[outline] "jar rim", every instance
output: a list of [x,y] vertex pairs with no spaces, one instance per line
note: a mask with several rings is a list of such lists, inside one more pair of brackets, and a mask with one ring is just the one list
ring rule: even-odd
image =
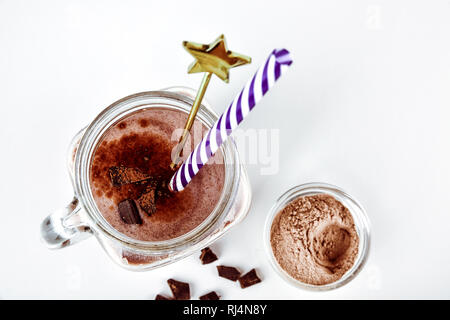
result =
[[[208,217],[197,226],[185,234],[171,239],[159,241],[143,241],[132,238],[118,231],[109,224],[99,210],[95,202],[90,185],[90,164],[98,143],[106,131],[115,123],[121,119],[139,110],[152,108],[177,110],[188,113],[193,103],[191,98],[183,94],[165,91],[147,91],[125,97],[113,103],[102,111],[91,123],[87,128],[79,144],[75,159],[74,185],[76,194],[90,219],[90,227],[111,239],[117,241],[130,248],[144,251],[148,254],[152,252],[158,255],[173,252],[173,250],[191,246],[202,240],[207,232],[213,229],[224,218],[225,214],[231,207],[236,198],[240,179],[240,160],[234,140],[230,137],[223,143],[220,149],[224,158],[225,174],[225,179],[220,198],[215,207]],[[218,118],[217,114],[210,108],[202,104],[199,109],[197,117],[206,127],[210,128]]]
[[[361,271],[367,260],[370,248],[370,223],[366,212],[362,206],[356,199],[340,188],[334,185],[318,182],[312,182],[299,185],[289,189],[280,196],[270,210],[265,222],[264,230],[263,234],[264,238],[263,240],[266,253],[272,267],[280,277],[290,284],[298,288],[314,291],[324,291],[338,288],[349,282]],[[302,282],[294,278],[285,271],[279,264],[273,253],[272,247],[270,241],[270,237],[272,224],[275,218],[281,210],[294,200],[303,196],[317,195],[318,194],[325,194],[330,195],[343,204],[348,209],[352,216],[359,239],[358,250],[358,254],[356,259],[352,266],[341,278],[334,282],[322,285],[314,285]]]

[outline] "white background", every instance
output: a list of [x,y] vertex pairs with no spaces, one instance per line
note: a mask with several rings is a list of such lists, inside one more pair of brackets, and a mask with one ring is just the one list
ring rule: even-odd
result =
[[[165,280],[170,277],[190,282],[194,298],[212,289],[218,290],[225,299],[450,298],[450,218],[449,213],[450,165],[450,1],[361,1],[241,1],[10,1],[0,0],[0,135],[1,139],[0,174],[0,298],[120,298],[151,299],[158,293],[169,293]],[[280,129],[280,170],[276,176],[260,176],[260,166],[248,166],[254,197],[251,211],[245,221],[213,246],[223,264],[240,266],[245,271],[256,266],[263,278],[262,284],[243,290],[236,284],[217,277],[214,265],[200,266],[197,255],[162,269],[143,273],[125,271],[111,262],[94,238],[60,251],[48,251],[39,241],[39,224],[46,215],[70,201],[72,192],[65,164],[68,144],[74,134],[111,103],[132,93],[176,85],[199,86],[201,75],[187,75],[186,70],[193,58],[181,48],[182,39],[208,43],[222,33],[227,36],[229,49],[252,56],[252,65],[232,70],[230,85],[213,78],[206,96],[217,112],[221,112],[274,47],[286,47],[293,53],[294,65],[243,124],[243,128]],[[338,185],[358,199],[366,209],[372,224],[372,247],[367,265],[357,278],[346,286],[331,292],[310,292],[297,289],[283,282],[271,269],[263,251],[262,234],[265,216],[277,197],[293,185],[319,180]]]

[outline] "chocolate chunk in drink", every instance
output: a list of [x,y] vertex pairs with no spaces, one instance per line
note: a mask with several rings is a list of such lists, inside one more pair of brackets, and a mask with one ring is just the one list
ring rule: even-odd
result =
[[130,199],[126,199],[122,201],[121,201],[118,206],[118,210],[121,218],[126,224],[142,224],[142,220],[139,214],[138,209],[134,201]]
[[148,216],[149,216],[156,212],[155,195],[155,189],[154,187],[149,185],[142,194],[137,200],[142,210],[146,212]]
[[150,177],[142,172],[138,169],[134,168],[129,168],[122,166],[114,166],[109,168],[109,173],[113,186],[119,187],[125,184],[129,184],[138,182],[149,179]]

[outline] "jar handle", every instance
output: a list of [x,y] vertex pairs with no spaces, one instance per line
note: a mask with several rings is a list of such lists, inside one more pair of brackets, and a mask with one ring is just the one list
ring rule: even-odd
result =
[[66,247],[85,239],[92,235],[92,232],[89,226],[84,223],[82,217],[81,217],[83,210],[80,205],[78,199],[75,197],[70,204],[48,216],[41,224],[41,240],[51,249],[58,249]]

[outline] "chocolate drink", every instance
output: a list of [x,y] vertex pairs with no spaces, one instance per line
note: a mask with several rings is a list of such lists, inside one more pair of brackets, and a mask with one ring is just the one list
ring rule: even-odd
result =
[[99,142],[91,164],[90,179],[92,194],[100,212],[113,228],[134,239],[146,241],[161,241],[175,238],[187,233],[203,222],[214,209],[221,195],[225,173],[222,157],[220,151],[211,159],[212,163],[203,167],[183,192],[173,193],[168,190],[167,184],[174,172],[170,168],[172,150],[177,144],[177,140],[171,140],[173,131],[184,126],[187,115],[180,111],[153,108],[138,111],[126,117],[110,127]]

